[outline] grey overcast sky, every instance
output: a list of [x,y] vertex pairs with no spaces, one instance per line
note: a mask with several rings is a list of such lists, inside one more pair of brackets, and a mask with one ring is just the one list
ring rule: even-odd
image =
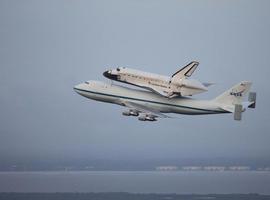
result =
[[[203,1],[191,0],[74,0],[23,0],[0,0],[0,160],[4,158],[84,158],[137,159],[162,158],[233,157],[270,157],[270,144],[269,102],[270,96],[269,83],[270,67],[269,63],[270,53],[270,1],[264,0],[257,1],[243,0],[207,0]],[[73,91],[73,86],[86,80],[95,80],[108,81],[101,75],[106,69],[121,66],[131,67],[147,71],[170,75],[193,59],[201,63],[193,77],[203,81],[210,81],[218,83],[211,87],[209,92],[196,96],[196,98],[211,99],[241,80],[249,80],[253,82],[253,89],[258,95],[257,108],[244,113],[243,120],[239,122],[234,121],[232,115],[189,116],[179,115],[177,119],[164,119],[154,123],[141,123],[137,119],[122,116],[123,107],[97,102],[81,97]]]

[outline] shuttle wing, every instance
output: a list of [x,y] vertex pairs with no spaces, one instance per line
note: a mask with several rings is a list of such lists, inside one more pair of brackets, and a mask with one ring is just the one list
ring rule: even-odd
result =
[[165,91],[158,88],[159,87],[151,86],[151,87],[146,84],[142,84],[139,83],[135,85],[138,86],[142,88],[144,88],[153,92],[159,95],[166,97],[168,96],[168,92]]
[[168,95],[168,93],[162,90],[158,89],[154,87],[145,87],[145,88],[154,92],[155,93],[159,94],[159,95],[167,97]]
[[199,64],[199,62],[195,61],[190,62],[188,65],[187,65],[175,73],[173,74],[171,78],[174,79],[182,79],[184,77],[190,77],[196,69]]
[[145,105],[138,104],[133,102],[126,101],[122,103],[127,107],[131,109],[134,109],[140,112],[141,113],[149,114],[150,115],[154,117],[167,118],[171,118],[171,117],[164,114],[157,110]]

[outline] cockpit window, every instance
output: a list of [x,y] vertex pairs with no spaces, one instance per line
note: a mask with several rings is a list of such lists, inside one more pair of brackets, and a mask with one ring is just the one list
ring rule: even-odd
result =
[[120,70],[120,68],[115,69],[119,72]]
[[87,81],[84,83],[89,84],[89,82]]

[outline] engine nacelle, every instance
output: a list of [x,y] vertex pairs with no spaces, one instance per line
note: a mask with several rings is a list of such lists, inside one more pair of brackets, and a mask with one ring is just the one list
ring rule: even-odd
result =
[[126,116],[130,116],[130,112],[128,111],[124,111],[123,110],[122,115]]
[[138,120],[142,121],[146,121],[146,117],[138,117]]
[[135,110],[130,110],[122,112],[122,115],[127,116],[138,116],[139,114],[139,112]]
[[146,115],[142,115],[138,117],[138,120],[143,121],[157,121],[157,119],[153,116]]

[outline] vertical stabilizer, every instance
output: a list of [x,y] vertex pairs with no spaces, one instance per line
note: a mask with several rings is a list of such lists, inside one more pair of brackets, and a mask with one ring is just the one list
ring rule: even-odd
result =
[[243,100],[243,99],[245,96],[249,91],[251,87],[252,83],[248,81],[243,81],[234,86],[230,89],[226,91],[222,94],[215,98],[214,101],[216,101],[216,102],[228,105],[242,104]]
[[171,80],[172,78],[172,82],[175,81],[177,81],[178,79],[178,81],[183,78],[190,77],[196,69],[199,64],[199,62],[193,61],[191,62],[187,65],[172,75]]

